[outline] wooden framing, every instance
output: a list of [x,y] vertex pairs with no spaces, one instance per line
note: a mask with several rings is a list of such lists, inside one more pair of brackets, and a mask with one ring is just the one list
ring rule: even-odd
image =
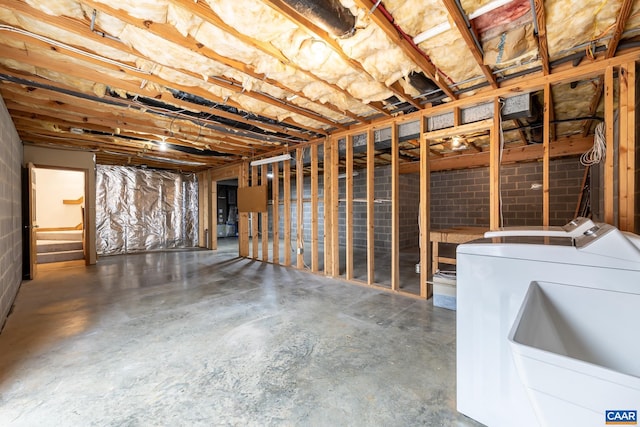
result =
[[304,178],[304,168],[303,163],[304,159],[302,147],[296,150],[296,230],[296,266],[299,270],[304,268],[304,238],[303,234],[304,230],[304,208],[303,204]]
[[[419,218],[420,232],[419,236],[420,258],[420,296],[423,298],[431,298],[432,294],[432,284],[428,283],[430,260],[430,191],[429,148],[429,144],[426,138],[425,126],[426,118],[423,118],[420,123],[421,134],[420,145],[420,187]],[[431,271],[432,275],[436,271]]]
[[551,100],[551,85],[547,84],[544,89],[543,124],[543,189],[543,201],[542,224],[544,226],[549,226],[550,208],[550,183],[549,178],[550,156],[550,142],[551,128],[550,126],[552,105]]
[[271,163],[272,171],[272,213],[272,233],[273,239],[272,246],[273,244],[272,253],[272,262],[277,265],[280,264],[280,259],[279,255],[280,243],[279,220],[279,207],[280,203],[279,198],[279,178],[280,174],[279,169],[279,163]]
[[348,135],[346,138],[346,157],[345,161],[346,165],[345,190],[345,232],[346,230],[345,243],[346,247],[345,252],[346,263],[345,276],[347,280],[352,280],[354,272],[353,271],[354,262],[353,247],[353,135]]
[[[257,261],[259,254],[259,246],[258,229],[259,223],[258,219],[259,213],[255,212],[251,212],[251,231],[252,253],[252,258]],[[251,169],[251,186],[258,186],[259,182],[258,167],[254,165]]]
[[312,226],[311,235],[311,248],[312,252],[311,261],[311,272],[319,272],[318,229],[318,145],[311,145],[311,228]]
[[[262,254],[262,261],[267,262],[269,261],[269,217],[268,211],[264,211],[266,212],[261,213],[261,229],[260,236],[261,234]],[[268,181],[268,165],[261,165],[261,181],[263,185],[267,185]]]
[[490,227],[493,231],[501,226],[500,188],[500,167],[501,161],[500,157],[501,147],[501,101],[499,98],[494,98],[494,118],[491,129],[490,136],[490,222]]
[[[443,113],[445,106],[438,106],[428,112],[419,112],[399,118],[387,119],[365,128],[356,125],[349,132],[339,131],[328,138],[296,146],[296,174],[298,221],[298,247],[304,246],[303,192],[304,178],[302,169],[303,149],[311,149],[311,183],[312,271],[319,272],[318,222],[323,220],[318,217],[318,146],[324,143],[324,193],[322,199],[324,203],[324,274],[331,277],[340,277],[339,193],[342,182],[338,180],[339,172],[345,171],[346,266],[344,276],[346,280],[400,293],[409,294],[400,290],[399,259],[399,174],[420,172],[420,293],[419,298],[431,298],[433,290],[428,280],[433,272],[432,253],[429,224],[430,173],[435,170],[455,169],[465,167],[490,166],[490,229],[502,227],[500,208],[500,164],[523,161],[541,160],[543,167],[543,226],[550,223],[549,175],[550,159],[558,157],[581,154],[593,144],[593,137],[575,137],[552,140],[552,83],[562,80],[554,73],[541,80],[544,93],[543,143],[501,150],[501,123],[500,116],[503,100],[493,96],[494,118],[460,126],[460,108],[467,105],[464,100],[453,101],[449,107],[458,126],[431,132],[426,132],[426,120],[429,116]],[[375,157],[374,130],[391,127],[391,224],[392,232],[391,255],[391,288],[376,284],[375,267]],[[635,61],[629,61],[620,68],[621,125],[620,170],[620,205],[613,206],[613,169],[611,163],[606,165],[607,214],[612,215],[615,209],[620,209],[620,225],[632,222],[634,197],[630,191],[635,163],[630,153],[635,152],[635,88],[628,83],[635,80]],[[367,136],[366,157],[366,250],[367,264],[365,281],[354,280],[353,239],[354,228],[353,137],[362,133],[364,128]],[[429,140],[482,131],[490,130],[490,145],[488,151],[470,154],[434,157],[430,155]],[[400,166],[398,128],[401,122],[420,120],[420,161]],[[613,131],[612,113],[614,105],[614,65],[608,67],[604,76],[607,131],[608,139]],[[346,138],[345,162],[340,160],[339,141]],[[285,214],[290,210],[290,193],[284,189]],[[305,268],[303,254],[298,254],[296,264],[297,268]],[[291,177],[285,166],[283,171],[285,182]],[[608,153],[608,158],[613,159],[613,153]]]
[[636,166],[635,162],[636,136],[635,112],[636,96],[636,62],[630,62],[620,68],[619,78],[620,96],[620,109],[619,120],[620,128],[619,162],[619,228],[624,231],[635,232],[635,172]]
[[289,266],[291,265],[291,183],[290,160],[285,160],[283,166],[283,204],[284,240],[284,265]]
[[399,198],[400,194],[399,189],[399,145],[398,126],[394,123],[391,127],[391,192],[392,196],[391,209],[391,265],[391,289],[395,291],[400,291],[399,255],[400,249],[399,244],[400,234],[399,211]]
[[340,250],[339,227],[339,182],[338,178],[339,172],[339,139],[330,139],[331,161],[330,173],[331,187],[330,205],[331,225],[331,242],[332,246],[331,251],[330,265],[331,277],[338,277],[340,274]]
[[331,196],[332,192],[331,169],[331,142],[328,138],[323,145],[323,205],[324,217],[323,238],[324,242],[323,246],[324,258],[324,275],[331,276],[333,272],[331,267],[332,257],[332,251],[333,247],[331,237],[332,239],[332,233]]
[[[244,257],[249,257],[249,212],[238,212],[238,232],[239,236],[238,240],[239,250],[239,256]],[[249,186],[249,161],[244,161],[241,166],[240,171],[241,172],[238,181],[239,188],[244,188]]]
[[[609,224],[616,225],[614,214],[614,148],[612,143],[608,143],[606,147],[604,181],[604,221]],[[605,71],[604,86],[605,98],[605,133],[606,141],[614,141],[614,85],[613,66],[608,66]]]

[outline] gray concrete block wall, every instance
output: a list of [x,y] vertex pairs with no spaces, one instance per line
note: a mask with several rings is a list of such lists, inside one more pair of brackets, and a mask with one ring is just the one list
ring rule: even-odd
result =
[[[391,167],[380,167],[375,169],[375,180],[374,197],[381,202],[374,205],[374,244],[377,249],[389,249],[391,245]],[[400,201],[400,248],[418,246],[418,224],[417,220],[419,200],[419,176],[409,175],[401,175],[399,183]],[[366,198],[366,171],[360,171],[353,179],[353,198],[360,200],[353,203],[353,231],[354,247],[366,247],[367,243],[366,212],[366,203],[361,202]],[[311,239],[311,203],[305,202],[303,207],[304,229],[304,240],[307,247]],[[346,244],[346,204],[343,200],[339,204],[339,237],[341,246]],[[318,239],[322,243],[324,234],[324,204],[318,201]],[[292,228],[291,232],[292,240],[296,240],[296,233],[297,215],[295,202],[292,201]],[[305,177],[303,193],[306,199],[311,198],[310,177]],[[339,179],[339,198],[344,199],[346,195],[346,180]],[[284,234],[283,208],[281,204],[279,223],[281,238]],[[319,178],[319,198],[323,198],[323,176]],[[291,189],[292,199],[296,197],[296,184],[294,178],[291,182]],[[279,193],[283,194],[282,182]],[[271,224],[269,232],[272,236]]]
[[21,282],[22,274],[22,243],[21,186],[21,171],[23,155],[23,147],[3,100],[0,97],[0,327],[4,324]]
[[[489,226],[489,168],[476,168],[465,170],[435,172],[431,173],[431,227],[435,229],[463,226]],[[505,165],[501,169],[501,185],[504,222],[504,226],[536,226],[542,224],[542,189],[531,189],[532,184],[542,184],[542,165],[539,161],[521,164]],[[584,168],[579,162],[578,158],[554,159],[550,163],[550,225],[563,225],[573,218],[581,187]]]

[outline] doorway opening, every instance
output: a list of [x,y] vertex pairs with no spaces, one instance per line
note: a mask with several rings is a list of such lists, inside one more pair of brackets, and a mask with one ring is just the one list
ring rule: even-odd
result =
[[35,183],[35,217],[37,226],[36,232],[36,261],[38,265],[66,263],[74,261],[79,263],[86,259],[85,252],[85,171],[34,167]]
[[216,214],[215,218],[216,224],[216,233],[218,249],[227,249],[232,251],[237,250],[239,229],[238,228],[238,218],[237,198],[238,178],[233,178],[215,182],[216,188]]

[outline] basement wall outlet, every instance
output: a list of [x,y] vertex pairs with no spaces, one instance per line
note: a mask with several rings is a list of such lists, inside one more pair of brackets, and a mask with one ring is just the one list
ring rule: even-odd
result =
[[299,254],[299,255],[304,253],[304,249],[302,248],[298,248],[297,250],[297,254]]

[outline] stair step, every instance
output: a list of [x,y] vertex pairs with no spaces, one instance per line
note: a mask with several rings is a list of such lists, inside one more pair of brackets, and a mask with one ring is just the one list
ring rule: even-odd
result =
[[66,231],[37,231],[37,240],[54,240],[77,241],[82,241],[83,235],[83,230],[70,230]]
[[41,264],[66,261],[79,260],[84,259],[84,252],[81,250],[73,250],[69,251],[51,252],[45,253],[41,253],[37,255],[37,263]]
[[83,250],[83,245],[82,241],[76,241],[54,240],[37,240],[37,254],[52,252],[56,252],[78,250]]

